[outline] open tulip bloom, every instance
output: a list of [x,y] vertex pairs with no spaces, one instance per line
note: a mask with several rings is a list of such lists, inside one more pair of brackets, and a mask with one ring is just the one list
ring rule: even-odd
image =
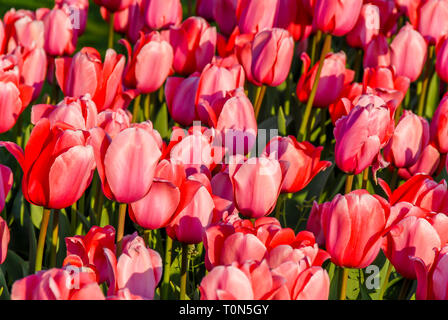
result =
[[37,1],[17,0],[13,9],[0,4],[0,300],[430,300],[448,300],[448,0],[404,1],[368,0],[56,0],[49,8],[40,8]]

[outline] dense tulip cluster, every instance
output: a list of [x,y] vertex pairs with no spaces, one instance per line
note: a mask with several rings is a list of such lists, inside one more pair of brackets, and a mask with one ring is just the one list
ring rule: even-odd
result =
[[[40,8],[34,1],[35,11],[1,7],[0,30],[0,268],[0,298],[20,300],[115,300],[192,299],[213,300],[448,299],[448,84],[448,0],[403,1],[399,0],[56,0],[53,8]],[[380,283],[373,287],[366,277],[373,269]],[[99,13],[100,21],[94,21],[89,11]]]

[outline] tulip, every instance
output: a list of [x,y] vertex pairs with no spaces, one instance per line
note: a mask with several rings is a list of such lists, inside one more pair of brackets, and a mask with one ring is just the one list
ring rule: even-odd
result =
[[435,112],[431,121],[430,129],[431,131],[431,139],[435,144],[440,152],[441,153],[448,153],[448,142],[446,138],[445,138],[448,134],[448,96],[445,95],[440,102],[438,107]]
[[354,174],[359,174],[372,164],[378,156],[380,151],[388,142],[393,133],[394,127],[394,109],[387,107],[382,99],[373,97],[378,101],[377,105],[369,103],[366,107],[360,104],[350,111],[346,117],[343,117],[336,122],[334,133],[336,141],[335,152],[336,154],[335,159],[336,163],[340,169],[347,173]]
[[22,184],[23,194],[26,200],[38,206],[42,206],[49,209],[62,209],[70,206],[80,199],[82,195],[91,182],[95,167],[94,149],[86,143],[86,137],[82,131],[76,131],[69,128],[65,129],[63,125],[51,126],[50,121],[42,118],[36,125],[32,132],[24,152],[20,147],[10,142],[0,142],[0,146],[6,147],[18,161],[24,173]]
[[403,179],[409,179],[417,174],[422,174],[433,175],[439,167],[441,160],[441,156],[439,152],[432,142],[424,148],[415,164],[408,168],[399,168],[398,173]]
[[410,167],[416,163],[429,141],[429,124],[425,119],[416,115],[410,111],[405,110],[404,113],[399,121],[389,142],[384,149],[384,154],[385,160],[392,163],[396,168],[405,168]]
[[246,217],[253,218],[259,218],[267,215],[271,213],[275,207],[283,182],[283,172],[285,169],[285,165],[276,160],[264,157],[259,158],[252,158],[243,163],[239,163],[231,166],[229,171],[231,180],[234,188],[234,199],[235,205],[239,212]]
[[373,38],[366,46],[364,58],[363,63],[364,68],[389,67],[391,62],[389,46],[386,37],[380,34]]
[[421,6],[424,1],[422,0],[396,0],[395,2],[397,7],[401,13],[405,14],[410,20],[412,24],[412,25],[417,26],[418,19],[419,15],[419,10]]
[[293,37],[296,42],[303,39],[307,39],[311,33],[312,29],[312,16],[307,13],[300,4],[300,1],[290,0],[278,0],[278,7],[276,16],[275,21],[273,26],[278,28],[282,28],[288,30]]
[[124,130],[117,134],[112,140],[102,128],[92,128],[89,143],[93,146],[99,175],[102,182],[103,191],[107,198],[115,200],[121,203],[130,203],[135,202],[143,198],[148,192],[152,184],[157,164],[162,154],[160,150],[158,138],[158,133],[153,130],[151,124],[146,127],[141,127],[135,126]]
[[11,169],[8,167],[0,164],[0,212],[4,209],[5,205],[5,201],[12,187],[13,183],[13,175]]
[[447,275],[447,253],[448,247],[444,246],[438,253],[430,269],[426,267],[424,260],[417,258],[413,259],[417,277],[417,281],[416,300],[447,300],[448,298],[447,289],[446,291],[448,278]]
[[55,0],[55,7],[61,9],[65,10],[69,16],[75,15],[75,22],[78,25],[74,25],[74,28],[78,34],[78,36],[82,35],[85,31],[87,24],[89,5],[89,0]]
[[323,234],[325,238],[326,249],[331,256],[332,262],[341,267],[354,268],[364,268],[372,263],[378,254],[381,247],[384,230],[389,212],[389,205],[384,199],[376,195],[371,195],[365,190],[356,190],[344,196],[338,195],[332,200],[330,205],[324,207],[321,217],[321,222]]
[[132,4],[133,0],[94,0],[95,3],[100,6],[105,7],[108,11],[112,12],[116,12],[124,9],[128,7]]
[[12,287],[11,296],[11,300],[104,300],[105,298],[99,285],[96,283],[94,274],[88,272],[78,271],[72,275],[69,270],[61,269],[49,269],[51,270],[41,271],[36,274],[28,276],[15,282]]
[[238,26],[240,31],[245,34],[248,33],[256,34],[266,28],[272,28],[274,23],[275,16],[277,11],[277,4],[278,0],[252,1],[254,0],[240,0],[238,5],[236,15],[237,13]]
[[[142,35],[135,45],[133,53],[129,43],[125,39],[121,42],[127,47],[128,53],[128,63],[125,70],[124,83],[129,88],[137,89],[141,93],[150,93],[159,89],[165,81],[169,74],[173,63],[173,52],[172,48],[168,42],[163,40],[158,32],[154,32],[147,35]],[[146,72],[149,66],[153,68],[152,72]]]
[[179,25],[182,20],[182,8],[180,0],[143,0],[142,7],[143,12],[144,10],[144,17],[146,25],[148,28],[155,30],[166,28],[172,25]]
[[46,118],[50,121],[51,125],[55,125],[59,122],[64,123],[78,130],[88,130],[97,126],[97,109],[95,103],[91,100],[89,94],[80,98],[73,98],[67,97],[57,105],[40,104],[33,106],[31,114],[31,121],[35,126],[42,118]]
[[209,25],[203,18],[197,17],[190,17],[183,22],[179,27],[172,27],[162,34],[172,46],[174,53],[173,67],[176,72],[183,75],[188,75],[193,73],[196,71],[201,72],[206,65],[211,62],[215,52],[217,37],[216,28]]
[[32,50],[36,48],[44,48],[45,44],[45,38],[44,31],[45,29],[43,21],[36,20],[34,13],[28,12],[15,13],[11,10],[3,16],[5,25],[4,30],[4,48],[5,52],[11,52],[19,46],[26,50]]
[[378,27],[379,30],[384,34],[389,37],[396,32],[397,26],[397,20],[401,14],[395,4],[401,1],[399,0],[393,2],[386,0],[369,0],[368,2],[372,5],[377,6],[379,15],[379,20],[372,19],[370,26],[374,27]]
[[47,57],[44,48],[35,48],[29,51],[17,49],[15,50],[20,50],[21,52],[14,52],[19,58],[19,65],[21,76],[21,81],[23,84],[34,88],[32,99],[33,101],[38,98],[42,90],[45,80],[47,73]]
[[112,139],[119,133],[125,129],[129,128],[131,125],[131,120],[132,116],[129,111],[125,111],[121,109],[115,111],[109,110],[105,110],[98,114],[97,121],[97,126],[103,129]]
[[72,23],[68,14],[63,10],[55,8],[43,16],[42,20],[44,23],[45,40],[44,47],[48,55],[53,56],[71,55],[76,49],[77,38],[78,34],[74,29]]
[[183,243],[194,244],[200,243],[202,240],[202,235],[206,227],[210,225],[213,211],[215,205],[214,204],[211,194],[203,184],[197,181],[186,179],[180,187],[180,202],[172,220],[167,227],[167,232],[170,237]]
[[237,20],[237,10],[242,0],[214,0],[213,11],[213,16],[216,22],[219,27],[221,33],[225,35],[230,35],[234,29],[237,25],[238,21]]
[[187,78],[186,79],[178,77],[168,77],[165,87],[165,94],[168,110],[172,118],[178,123],[184,126],[191,126],[197,118],[195,104],[196,94],[199,83],[200,77],[198,73],[194,73]]
[[441,38],[437,47],[436,48],[436,63],[435,65],[436,71],[439,76],[444,82],[448,82],[448,68],[446,67],[447,59],[447,53],[448,37],[444,36],[446,37]]
[[285,81],[289,73],[292,61],[294,48],[294,41],[287,30],[277,28],[267,29],[257,33],[251,45],[251,50],[249,55],[244,58],[243,65],[249,80],[258,86],[263,85],[273,86],[274,87],[279,85]]
[[418,79],[423,69],[426,60],[427,52],[427,45],[421,34],[417,31],[408,23],[403,27],[401,29],[390,45],[391,55],[391,63],[395,68],[398,76],[407,76],[412,82]]
[[[10,232],[8,227],[7,222],[0,217],[0,265],[6,260],[10,238]],[[3,169],[0,168],[2,171]]]
[[6,39],[5,30],[4,26],[3,21],[0,20],[0,54],[1,54],[5,53]]
[[79,98],[89,93],[97,107],[98,111],[102,111],[106,109],[126,109],[133,97],[129,97],[129,91],[122,92],[121,81],[125,63],[125,57],[111,49],[107,50],[104,63],[102,63],[100,55],[96,49],[92,48],[84,48],[72,58],[60,58],[55,60],[56,70],[56,79],[65,96]]
[[208,20],[213,20],[213,10],[214,0],[198,0],[196,6],[196,15]]
[[320,172],[331,166],[331,162],[325,161],[320,161],[320,157],[323,147],[315,147],[310,143],[305,141],[300,143],[292,136],[287,137],[276,137],[271,140],[266,147],[264,153],[268,157],[273,154],[280,161],[285,161],[290,164],[285,176],[281,191],[287,193],[295,193],[305,188],[316,175]]
[[448,1],[444,0],[429,0],[424,3],[420,8],[419,13],[419,17],[418,30],[425,39],[430,45],[435,45],[443,36],[448,35]]
[[357,21],[360,14],[363,2],[360,0],[339,1],[325,0],[316,0],[314,8],[313,25],[324,33],[330,33],[336,36],[343,36],[353,29]]
[[357,22],[353,29],[347,34],[346,38],[347,42],[350,46],[360,48],[364,48],[370,43],[372,39],[379,35],[380,27],[380,10],[376,5],[368,3],[363,5]]

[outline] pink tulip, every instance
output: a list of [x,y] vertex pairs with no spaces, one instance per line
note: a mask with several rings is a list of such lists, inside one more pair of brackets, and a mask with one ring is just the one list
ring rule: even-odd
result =
[[196,94],[199,83],[200,77],[198,73],[194,73],[187,78],[186,79],[178,77],[168,77],[165,87],[165,95],[168,109],[171,116],[178,123],[185,126],[191,126],[197,118],[195,104]]
[[417,80],[421,73],[426,60],[427,52],[427,45],[424,39],[420,33],[413,29],[412,25],[408,24],[401,28],[399,32],[390,45],[391,55],[391,63],[395,68],[398,76],[407,76],[412,81]]
[[130,203],[135,202],[143,198],[148,192],[152,184],[157,164],[161,156],[160,145],[160,135],[152,129],[152,124],[148,123],[145,127],[136,125],[122,131],[115,136],[113,140],[109,137],[103,129],[97,128],[91,130],[91,136],[90,143],[93,147],[95,151],[95,157],[97,164],[98,172],[102,182],[103,192],[109,199],[113,199],[121,203]]
[[[8,227],[7,222],[0,217],[0,265],[6,260],[10,238],[10,232]],[[4,168],[3,170],[1,165],[0,170],[0,171],[4,171]]]
[[276,137],[271,140],[266,147],[264,153],[268,157],[273,154],[280,161],[285,161],[290,164],[285,176],[281,191],[288,193],[295,193],[305,188],[314,177],[320,172],[331,166],[331,162],[320,160],[320,155],[323,148],[321,147],[314,147],[311,143],[305,142],[298,143],[294,136],[287,137]]
[[61,124],[51,125],[49,120],[44,118],[39,121],[32,131],[24,152],[20,147],[11,142],[0,142],[0,146],[6,147],[18,161],[24,173],[24,178],[22,182],[22,191],[26,200],[36,205],[51,209],[62,209],[70,206],[80,199],[92,180],[95,167],[94,149],[87,144],[88,133],[76,130],[67,125]]
[[20,10],[20,11],[15,12],[11,10],[4,15],[4,48],[5,52],[11,52],[18,47],[22,47],[26,50],[32,50],[36,48],[44,48],[45,42],[44,22],[37,20],[34,13]]
[[375,100],[379,100],[376,106],[368,102],[367,106],[363,106],[361,100],[355,108],[351,110],[347,116],[337,120],[334,132],[336,143],[335,151],[336,155],[335,160],[339,168],[345,172],[353,174],[358,174],[371,165],[378,158],[380,150],[387,144],[393,133],[394,127],[394,109],[387,106],[382,99],[373,97]]
[[433,143],[429,143],[423,150],[420,155],[416,163],[408,168],[399,168],[398,173],[403,179],[409,179],[417,174],[422,174],[433,175],[439,167],[441,160],[441,156],[439,152]]
[[433,45],[437,44],[438,42],[443,36],[448,35],[448,1],[444,0],[427,0],[420,8],[419,13],[419,17],[418,30],[428,43],[428,44]]
[[405,110],[397,125],[389,142],[384,149],[384,154],[385,160],[392,163],[396,168],[405,168],[410,167],[416,163],[425,148],[429,142],[429,124],[425,119],[416,115],[410,111]]
[[132,116],[128,110],[124,111],[123,109],[119,109],[116,111],[111,110],[107,109],[109,110],[105,110],[98,114],[97,121],[97,126],[103,129],[113,139],[117,134],[131,126],[131,120]]
[[184,243],[195,244],[202,242],[202,235],[206,227],[210,225],[212,217],[213,210],[215,206],[211,194],[203,184],[197,181],[186,179],[180,187],[180,194],[181,196],[179,205],[173,218],[167,227],[167,232],[170,237]]
[[445,138],[448,134],[448,96],[445,95],[440,102],[438,107],[435,112],[432,119],[430,128],[431,132],[431,139],[435,144],[440,152],[441,153],[448,153],[448,142],[446,138]]
[[344,196],[338,195],[331,201],[331,204],[325,207],[321,215],[321,225],[326,245],[326,249],[331,256],[332,262],[339,266],[351,268],[364,268],[372,263],[378,254],[381,247],[386,221],[389,214],[389,205],[384,199],[376,195],[371,195],[365,190],[356,190]]
[[366,46],[364,58],[363,63],[364,68],[389,67],[391,62],[391,55],[388,44],[387,39],[383,34],[379,34],[370,41]]
[[370,43],[372,39],[379,35],[380,27],[380,10],[376,5],[367,3],[363,5],[357,22],[354,28],[347,34],[346,39],[348,44],[353,47],[360,48],[364,48]]
[[187,75],[194,73],[196,71],[201,72],[206,65],[211,62],[215,52],[217,37],[216,28],[209,25],[203,18],[197,17],[190,17],[183,22],[179,27],[172,27],[167,31],[162,33],[162,37],[166,38],[173,48],[174,54],[173,68],[178,74]]
[[[170,73],[173,62],[173,49],[167,41],[163,40],[158,32],[153,32],[144,36],[142,33],[132,52],[130,44],[125,39],[121,42],[127,47],[128,53],[128,63],[126,67],[124,82],[128,88],[136,89],[141,93],[150,93],[159,89],[163,84]],[[146,72],[149,65],[153,68],[153,72]]]
[[[371,26],[379,26],[379,30],[384,34],[389,37],[396,32],[397,26],[397,21],[401,14],[395,4],[401,0],[394,1],[384,0],[369,0],[368,3],[375,6],[379,9],[379,21],[372,20]],[[410,1],[416,1],[412,0]]]
[[249,33],[255,34],[261,31],[266,28],[272,28],[274,23],[275,16],[277,11],[277,4],[278,0],[267,0],[263,1],[245,0],[240,0],[236,13],[237,17],[239,30],[244,34]]
[[13,175],[11,169],[8,167],[0,164],[0,212],[4,209],[5,205],[5,200],[8,195],[10,190],[11,190],[13,183]]
[[279,28],[287,29],[294,39],[296,41],[307,39],[311,33],[312,29],[312,16],[307,13],[300,4],[300,1],[290,0],[278,0],[278,6],[275,21],[273,26]]
[[4,25],[2,20],[0,20],[0,54],[4,54],[5,52],[6,41],[6,37]]
[[63,10],[55,8],[44,15],[42,19],[44,23],[45,41],[44,48],[48,55],[53,56],[71,55],[76,50],[77,37],[78,35],[73,26],[68,14]]
[[47,118],[53,126],[60,122],[65,123],[78,130],[88,130],[97,126],[97,111],[95,103],[91,100],[89,95],[78,98],[73,98],[67,97],[57,105],[38,104],[33,106],[31,114],[31,122],[35,125],[43,118]]
[[225,35],[230,35],[233,31],[237,25],[238,21],[237,20],[237,11],[242,0],[214,0],[213,11],[213,16],[216,22],[219,27],[221,33]]
[[231,165],[230,170],[230,176],[234,189],[234,197],[235,205],[239,212],[246,217],[253,218],[259,218],[268,215],[274,210],[283,182],[283,172],[286,168],[279,161],[264,157],[259,158],[252,158],[243,163],[236,163]]
[[107,109],[117,109],[121,108],[126,109],[133,97],[128,91],[123,92],[121,84],[121,78],[123,73],[125,62],[125,57],[111,49],[107,50],[104,63],[102,63],[100,55],[96,49],[85,47],[72,58],[60,58],[55,60],[56,70],[56,79],[65,96],[78,98],[87,94],[90,94],[99,111]]
[[176,26],[180,24],[182,20],[182,8],[180,0],[143,0],[142,6],[142,10],[144,10],[144,16],[146,25],[151,29],[156,30],[166,28],[172,25]]
[[357,21],[360,14],[363,2],[360,0],[338,1],[328,0],[317,0],[315,1],[313,22],[314,26],[325,33],[330,33],[336,36],[343,36],[353,29]]
[[89,0],[55,0],[55,7],[61,9],[65,10],[69,16],[74,15],[74,21],[75,25],[73,26],[75,30],[78,34],[78,36],[82,35],[85,31],[87,24],[89,5]]
[[54,268],[46,271],[41,271],[36,274],[28,276],[15,282],[12,287],[11,300],[104,300],[105,298],[100,287],[96,282],[94,274],[86,272],[80,271],[73,274],[67,270]]
[[444,82],[448,82],[448,68],[446,67],[448,60],[448,36],[444,36],[446,37],[441,38],[438,45],[436,49],[436,65],[435,65],[437,73],[439,76]]
[[[346,80],[349,76],[349,72],[345,69],[346,59],[345,53],[341,52],[335,54],[331,53],[325,58],[319,81],[318,87],[314,101],[314,106],[324,108],[335,102],[339,97],[344,87]],[[305,52],[301,57],[304,64],[304,72],[300,78],[296,90],[298,99],[303,102],[308,101],[316,75],[319,64],[319,62],[310,69],[311,60]]]
[[246,72],[248,79],[258,86],[262,84],[275,87],[284,82],[289,73],[292,61],[294,48],[294,41],[287,30],[277,28],[267,29],[257,33],[251,45],[251,51],[246,54],[242,62]]
[[112,12],[116,12],[124,9],[128,7],[132,4],[133,0],[94,0],[95,3],[100,6],[107,8],[108,11]]

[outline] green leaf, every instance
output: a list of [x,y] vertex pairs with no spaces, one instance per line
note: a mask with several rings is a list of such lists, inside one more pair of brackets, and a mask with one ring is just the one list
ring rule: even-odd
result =
[[0,300],[8,300],[10,299],[10,295],[8,289],[8,288],[4,274],[1,265],[0,268]]
[[437,107],[439,103],[439,78],[435,72],[430,82],[428,92],[425,108],[425,116],[430,119],[432,118]]
[[277,123],[278,125],[279,130],[279,134],[282,136],[286,136],[287,132],[286,131],[286,121],[282,106],[281,108],[280,106],[278,113]]
[[42,223],[43,212],[43,208],[39,206],[36,206],[32,204],[30,204],[31,212],[30,211],[31,216],[31,220],[34,226],[38,229],[40,229],[41,221]]
[[154,129],[156,129],[160,134],[163,139],[169,139],[170,137],[170,132],[169,123],[168,112],[167,108],[166,103],[164,103],[157,113],[154,123]]
[[17,280],[25,277],[28,273],[28,263],[25,261],[13,251],[9,249],[6,260],[2,266],[3,269],[7,275],[8,281],[10,285]]

